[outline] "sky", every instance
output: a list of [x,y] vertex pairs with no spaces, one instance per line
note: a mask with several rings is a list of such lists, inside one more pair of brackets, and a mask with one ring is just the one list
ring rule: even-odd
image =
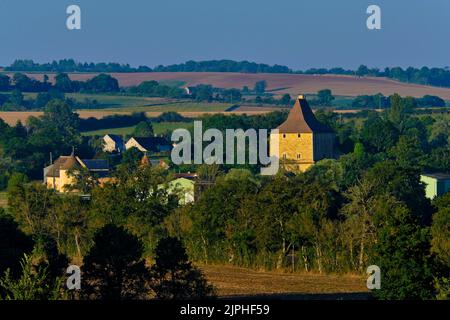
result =
[[[450,67],[450,0],[343,0],[150,0],[37,0],[0,0],[0,66],[10,65],[15,59],[31,59],[41,62],[70,58],[83,62],[113,62],[128,63],[133,66],[145,65],[150,66],[173,64],[193,60],[227,59],[255,61],[261,63],[286,65],[296,70],[317,67],[341,67],[353,69],[363,64],[373,67],[413,66]],[[68,30],[66,26],[66,8],[70,5],[78,5],[81,9],[81,30]],[[381,8],[381,30],[369,30],[366,25],[367,7],[373,3]]]

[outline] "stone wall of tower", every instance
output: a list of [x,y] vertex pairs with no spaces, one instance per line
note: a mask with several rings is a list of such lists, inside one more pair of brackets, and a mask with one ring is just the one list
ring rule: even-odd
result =
[[[270,155],[278,156],[280,160],[280,164],[285,166],[288,169],[295,171],[304,171],[314,163],[313,154],[313,133],[279,133],[279,134],[270,134]],[[275,149],[274,144],[277,139],[279,143],[279,155],[276,155],[274,151]],[[296,157],[300,154],[300,158]]]

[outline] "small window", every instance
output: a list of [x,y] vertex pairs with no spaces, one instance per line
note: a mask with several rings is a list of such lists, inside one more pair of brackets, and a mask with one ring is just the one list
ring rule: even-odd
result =
[[283,159],[287,159],[287,154],[285,153],[283,153],[282,157],[283,155]]
[[297,159],[301,159],[301,154],[299,152],[297,155]]
[[286,134],[283,134],[283,138],[286,138]]
[[299,134],[298,132],[298,138],[302,137],[301,136],[300,132]]

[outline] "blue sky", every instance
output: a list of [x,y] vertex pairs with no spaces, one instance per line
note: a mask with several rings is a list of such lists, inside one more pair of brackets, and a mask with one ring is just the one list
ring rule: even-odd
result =
[[[444,0],[348,0],[342,1],[328,0],[143,0],[111,1],[107,0],[0,0],[0,65],[7,65],[17,58],[27,58],[42,62],[65,58],[73,58],[79,61],[117,62],[151,66],[184,62],[188,60],[230,59],[287,65],[295,70],[313,67],[335,67],[354,68],[362,64],[374,67],[397,66],[435,66],[442,67],[450,65],[450,0]],[[382,30],[371,31],[366,28],[366,9],[370,3],[380,5],[382,12]],[[66,29],[66,7],[72,4],[80,5],[82,12],[82,30],[70,31]]]

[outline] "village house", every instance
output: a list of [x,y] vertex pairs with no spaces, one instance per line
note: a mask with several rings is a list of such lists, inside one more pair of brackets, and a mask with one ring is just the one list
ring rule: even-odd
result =
[[106,152],[115,152],[120,153],[124,151],[125,151],[125,145],[121,136],[112,134],[106,134],[103,138],[103,151]]
[[[304,96],[300,94],[296,101],[288,116],[287,120],[278,127],[279,132],[277,134],[271,133],[270,138],[270,155],[279,157],[281,165],[287,170],[304,172],[315,163],[322,159],[335,157],[334,141],[335,137],[332,129],[317,120],[308,103]],[[279,144],[279,153],[276,154],[275,142]]]
[[159,185],[160,188],[166,188],[167,193],[170,195],[177,195],[179,198],[179,205],[185,205],[198,200],[202,193],[215,184],[213,182],[200,179],[196,173],[177,173],[169,183]]
[[140,166],[148,166],[157,167],[161,168],[165,170],[169,169],[169,165],[168,164],[164,159],[158,158],[149,158],[146,152],[142,158],[141,158],[140,162]]
[[426,185],[425,190],[427,198],[432,199],[436,197],[441,196],[446,193],[450,191],[450,174],[440,173],[435,173],[431,174],[422,174],[419,179]]
[[81,159],[73,154],[66,156],[61,156],[57,159],[51,165],[44,168],[44,182],[47,187],[55,190],[58,192],[66,192],[70,190],[66,187],[75,184],[75,178],[68,173],[79,168],[86,168],[92,175],[98,179],[101,184],[108,180],[109,168],[107,160],[99,159]]
[[173,146],[164,138],[155,136],[156,137],[133,137],[128,140],[125,145],[126,150],[134,147],[143,152],[149,152],[156,153],[169,152]]

